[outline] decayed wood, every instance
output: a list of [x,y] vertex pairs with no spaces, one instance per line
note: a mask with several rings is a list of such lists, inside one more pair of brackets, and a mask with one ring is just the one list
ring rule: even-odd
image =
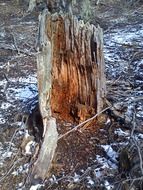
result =
[[100,27],[96,27],[88,23],[84,25],[83,21],[78,21],[77,18],[61,15],[56,14],[54,15],[49,15],[47,19],[46,27],[46,33],[48,37],[51,41],[52,51],[52,79],[51,102],[51,109],[52,113],[58,113],[62,119],[68,120],[71,112],[75,117],[78,116],[79,105],[83,105],[89,108],[90,106],[89,112],[94,112],[90,110],[92,110],[96,113],[102,109],[103,105],[103,100],[105,93],[105,84],[104,67],[103,52],[102,31]]
[[45,178],[48,174],[51,164],[55,151],[57,144],[58,135],[56,125],[56,120],[53,118],[52,118],[48,120],[46,126],[47,126],[46,128],[45,137],[42,146],[40,150],[39,156],[34,166],[32,173],[32,177],[35,179],[40,179],[44,180]]
[[38,80],[39,100],[40,111],[43,118],[43,122],[44,130],[43,134],[44,138],[42,146],[40,151],[39,156],[35,164],[34,165],[32,173],[32,180],[38,179],[42,179],[43,180],[47,177],[49,169],[50,169],[52,158],[53,158],[56,147],[57,146],[58,134],[56,126],[56,120],[53,118],[51,118],[50,96],[51,94],[51,84],[52,86],[51,77],[52,67],[51,63],[52,57],[51,59],[52,54],[51,52],[52,50],[51,43],[49,39],[45,34],[45,24],[47,12],[45,10],[41,16],[40,14],[39,20],[40,20],[37,44],[37,50],[41,50],[37,57]]
[[44,139],[38,159],[34,166],[32,174],[34,178],[40,178],[45,179],[47,176],[56,146],[58,137],[56,127],[56,121],[49,118],[53,117],[68,121],[74,121],[78,122],[83,121],[94,114],[99,112],[103,107],[105,92],[105,86],[104,65],[103,52],[102,29],[89,24],[90,23],[84,24],[82,20],[79,21],[76,17],[62,14],[51,14],[45,11],[40,16],[39,33],[37,43],[37,50],[40,50],[37,57],[38,77],[39,99],[40,110],[43,118],[44,130]]

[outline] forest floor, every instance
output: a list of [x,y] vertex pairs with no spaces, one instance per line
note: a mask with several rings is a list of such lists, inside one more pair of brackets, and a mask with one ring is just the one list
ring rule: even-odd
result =
[[[143,144],[143,39],[143,5],[141,4],[134,7],[122,7],[115,5],[103,5],[94,7],[95,15],[94,13],[90,21],[95,24],[99,23],[103,27],[104,35],[104,49],[107,83],[107,104],[112,104],[112,110],[100,116],[99,120],[83,127],[66,137],[59,142],[56,156],[50,176],[42,185],[31,186],[27,183],[31,166],[30,158],[30,154],[21,153],[20,147],[25,133],[22,122],[15,122],[15,116],[24,111],[29,111],[28,102],[38,95],[37,89],[36,56],[35,46],[38,27],[38,12],[27,13],[24,6],[20,6],[11,1],[0,0],[0,190],[26,190],[30,189],[73,190],[100,189],[98,190],[125,189],[143,189],[139,185],[143,179],[136,180],[141,177],[140,172],[135,175],[131,168],[131,175],[119,168],[119,156],[120,152],[130,141],[132,136],[139,144]],[[58,131],[62,134],[74,127],[71,124],[62,122],[58,127]],[[138,164],[142,162],[142,151],[140,149],[137,161],[138,165],[135,169],[140,170],[143,168]]]

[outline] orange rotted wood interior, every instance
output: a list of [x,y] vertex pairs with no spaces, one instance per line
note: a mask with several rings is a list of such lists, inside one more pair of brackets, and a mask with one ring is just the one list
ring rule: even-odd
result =
[[102,101],[102,96],[100,92],[98,92],[99,86],[104,91],[104,85],[102,88],[101,79],[105,76],[99,76],[105,74],[101,71],[104,67],[99,65],[104,64],[102,48],[102,44],[96,44],[100,42],[97,37],[98,30],[92,25],[88,24],[84,24],[83,21],[79,21],[74,17],[64,16],[60,15],[54,16],[50,15],[47,19],[46,26],[46,33],[51,42],[52,48],[52,80],[51,101],[50,105],[51,105],[52,114],[58,115],[60,119],[63,119],[67,121],[73,121],[73,119],[84,120],[93,114],[97,113],[98,107],[97,101]]

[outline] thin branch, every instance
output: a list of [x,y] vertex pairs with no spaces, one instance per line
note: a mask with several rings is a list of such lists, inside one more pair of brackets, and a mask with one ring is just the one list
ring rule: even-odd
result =
[[131,181],[135,181],[134,182],[136,181],[143,180],[143,176],[135,178],[130,178],[123,181],[121,182],[123,183]]
[[3,93],[4,92],[5,94],[7,90],[10,82],[6,74],[7,73],[3,73],[4,77],[6,80],[7,81],[4,87]]
[[131,133],[131,138],[135,138],[133,137],[136,126],[136,120],[135,122],[136,116],[136,112],[135,107],[134,105],[134,109],[133,120],[133,127]]
[[75,131],[82,126],[87,123],[91,121],[101,114],[106,111],[110,108],[112,107],[110,106],[108,107],[107,107],[92,117],[79,124],[72,129],[67,132],[64,134],[60,136],[59,136],[58,140],[60,140],[69,134]]

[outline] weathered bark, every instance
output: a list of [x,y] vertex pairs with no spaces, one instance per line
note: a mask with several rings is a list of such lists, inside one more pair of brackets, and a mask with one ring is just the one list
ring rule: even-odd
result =
[[[51,161],[53,157],[58,137],[57,138],[56,124],[54,120],[54,122],[49,118],[53,117],[68,121],[82,121],[94,114],[99,112],[103,107],[105,92],[105,86],[104,65],[103,52],[102,29],[98,26],[97,28],[89,23],[84,24],[82,20],[78,21],[76,17],[62,14],[50,14],[45,11],[40,17],[39,34],[37,43],[37,47],[40,51],[37,58],[38,72],[39,101],[41,113],[44,121],[44,139],[38,159],[34,166],[33,173],[34,178],[47,178],[47,173],[50,167]],[[50,128],[54,127],[53,131],[49,131]],[[49,141],[51,145],[49,148]]]
[[48,174],[51,164],[54,154],[57,145],[57,141],[58,135],[56,125],[56,120],[53,118],[52,118],[48,120],[46,126],[47,127],[44,138],[44,141],[40,150],[39,156],[35,164],[32,172],[33,174],[34,179],[45,179],[45,178]]

